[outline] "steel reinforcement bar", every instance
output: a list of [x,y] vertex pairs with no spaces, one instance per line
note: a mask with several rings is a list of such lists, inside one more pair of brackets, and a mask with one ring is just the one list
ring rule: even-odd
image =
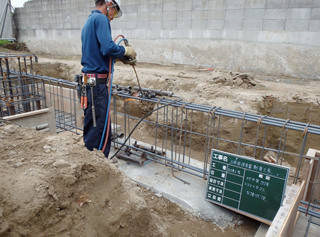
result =
[[[172,92],[145,88],[133,88],[125,86],[114,85],[111,110],[113,127],[114,143],[115,148],[120,148],[125,138],[127,142],[121,149],[125,157],[136,157],[155,161],[182,171],[206,178],[211,150],[213,148],[222,150],[237,154],[278,163],[287,162],[296,168],[293,182],[297,182],[305,158],[310,158],[305,155],[307,149],[311,147],[317,149],[320,143],[320,125],[305,123],[255,114],[229,110],[218,107],[185,102],[181,99],[174,96]],[[25,69],[9,70],[9,57],[6,55],[0,58],[1,73],[0,78],[0,108],[1,116],[25,112],[51,106],[55,108],[57,127],[61,132],[66,130],[78,133],[82,126],[81,120],[82,112],[79,106],[79,100],[77,94],[77,82],[70,81],[34,74],[30,66],[34,60],[30,60]],[[124,138],[116,138],[118,133],[124,133]],[[31,55],[25,55],[26,60],[30,59]],[[12,57],[18,64],[20,59]],[[135,128],[136,123],[140,124]]]

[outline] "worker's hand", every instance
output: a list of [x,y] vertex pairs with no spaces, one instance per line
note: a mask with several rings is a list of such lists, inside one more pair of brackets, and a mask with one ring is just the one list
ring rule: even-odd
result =
[[131,59],[135,59],[136,57],[136,53],[134,49],[130,46],[125,46],[125,54],[123,55],[130,57]]

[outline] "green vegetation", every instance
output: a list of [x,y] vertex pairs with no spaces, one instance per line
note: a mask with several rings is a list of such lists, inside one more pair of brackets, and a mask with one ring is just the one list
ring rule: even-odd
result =
[[0,40],[0,46],[4,46],[10,43],[10,41],[6,40]]
[[29,52],[29,50],[26,45],[25,43],[21,42],[22,43],[16,42],[11,42],[7,40],[0,40],[0,47],[10,49],[10,50],[25,51]]

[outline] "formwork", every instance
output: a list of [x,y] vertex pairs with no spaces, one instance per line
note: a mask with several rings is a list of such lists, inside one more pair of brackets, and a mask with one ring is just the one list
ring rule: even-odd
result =
[[[307,150],[311,148],[320,149],[320,125],[305,123],[262,115],[230,110],[214,106],[189,103],[169,92],[155,89],[131,87],[118,85],[112,85],[111,116],[113,144],[117,157],[134,161],[142,165],[147,160],[159,163],[171,168],[174,176],[176,172],[185,172],[204,179],[208,177],[208,166],[212,148],[273,163],[291,166],[289,184],[297,184],[306,177],[305,163],[311,160],[319,161],[318,157],[307,156]],[[77,90],[80,86],[74,81],[69,81],[40,75],[33,71],[33,64],[37,59],[35,55],[13,55],[5,54],[0,56],[1,75],[0,80],[0,117],[7,116],[52,107],[55,112],[57,132],[68,131],[81,134],[83,112],[79,107],[79,100]],[[307,203],[318,206],[318,200],[308,199]]]

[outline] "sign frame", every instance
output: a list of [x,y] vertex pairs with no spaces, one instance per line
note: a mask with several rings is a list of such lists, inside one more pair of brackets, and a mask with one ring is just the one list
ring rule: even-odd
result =
[[[270,171],[272,168],[280,171],[282,176],[284,175],[285,177],[274,176],[270,175],[275,179],[282,179],[283,184],[280,203],[278,210],[281,206],[284,198],[290,169],[287,167],[255,159],[250,157],[234,154],[216,149],[212,149],[211,152],[209,169],[207,181],[206,192],[206,200],[212,203],[223,207],[233,211],[264,223],[270,225],[273,221],[262,216],[263,215],[259,216],[258,214],[251,213],[247,210],[243,210],[243,208],[240,208],[243,188],[243,182],[245,178],[250,179],[250,175],[246,176],[246,172],[251,173],[263,173],[261,175],[267,177],[266,172],[253,170],[245,167],[238,167],[234,164],[230,164],[224,163],[228,166],[236,167],[232,169],[238,172],[240,178],[241,174],[241,170],[243,170],[243,174],[240,195],[238,202],[238,208],[223,204],[223,200],[225,192],[225,187],[227,183],[227,178],[225,178],[223,189],[222,186],[219,190],[220,193],[223,192],[221,202],[215,201],[209,198],[208,199],[208,194],[212,194],[212,190],[209,190],[210,186],[213,187],[210,182],[210,178],[217,178],[211,174],[212,170],[219,172],[221,171],[218,169],[212,168],[213,162],[218,162],[219,165],[225,162],[224,160],[213,159],[213,156],[220,155],[225,158],[230,158],[243,161],[241,165],[249,163],[243,163],[246,161],[250,163],[254,163],[263,167],[270,167]],[[225,173],[226,177],[228,175],[229,167]],[[262,205],[265,200],[261,200]],[[234,173],[230,173],[230,178],[232,174]],[[245,184],[249,185],[249,182]]]

